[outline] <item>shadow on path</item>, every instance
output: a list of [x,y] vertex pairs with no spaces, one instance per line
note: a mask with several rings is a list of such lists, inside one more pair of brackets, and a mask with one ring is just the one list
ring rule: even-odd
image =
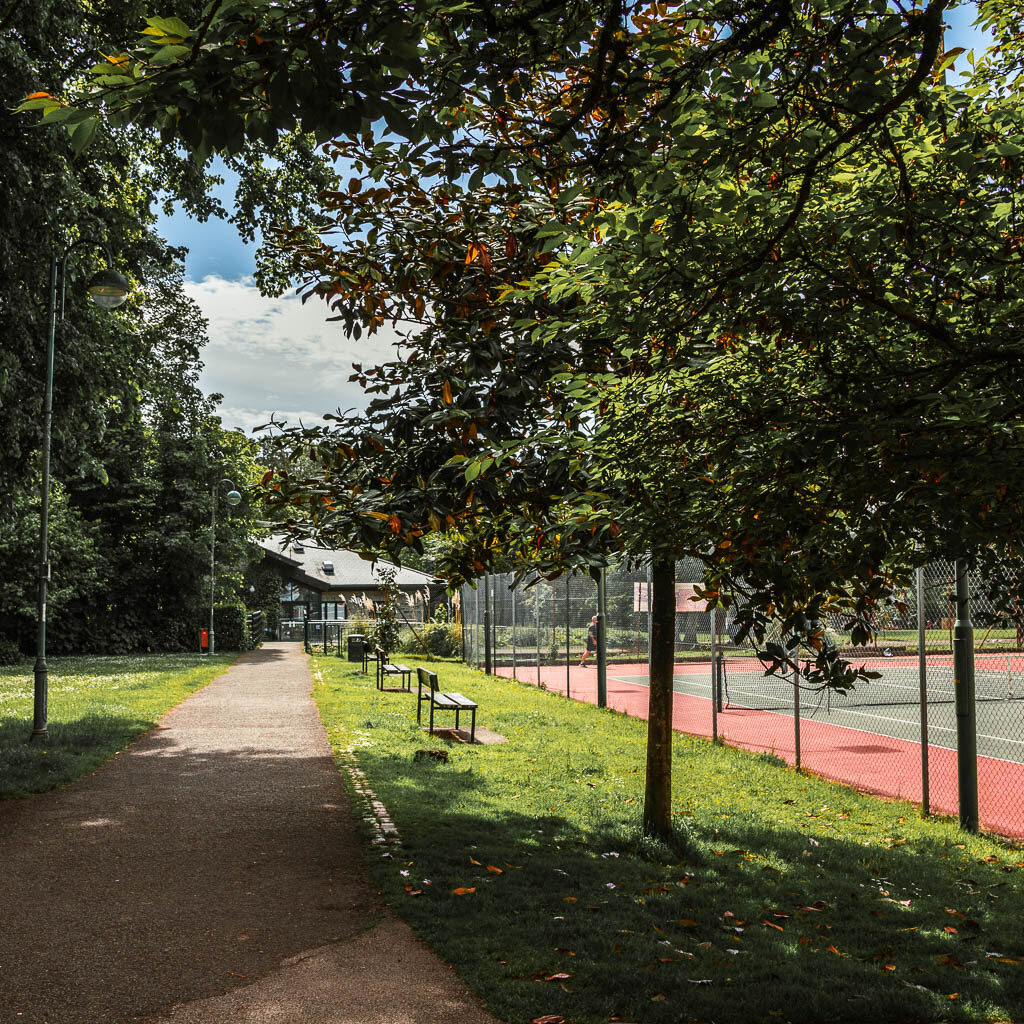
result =
[[249,983],[297,954],[356,934],[381,918],[382,907],[366,876],[360,840],[328,744],[309,694],[310,678],[301,650],[290,644],[254,651],[162,719],[160,725],[89,778],[63,791],[0,804],[0,922],[0,1021],[105,1024],[148,1017],[187,1001],[214,996]]

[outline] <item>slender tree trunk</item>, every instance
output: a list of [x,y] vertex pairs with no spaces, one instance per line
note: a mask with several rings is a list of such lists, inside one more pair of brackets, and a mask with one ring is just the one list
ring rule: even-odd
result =
[[654,560],[652,567],[652,628],[650,660],[648,735],[643,830],[646,835],[667,839],[672,835],[671,811],[672,729],[675,622],[675,565],[673,560]]

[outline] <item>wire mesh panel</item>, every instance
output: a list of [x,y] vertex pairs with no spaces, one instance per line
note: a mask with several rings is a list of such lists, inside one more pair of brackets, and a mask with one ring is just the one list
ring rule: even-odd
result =
[[[767,677],[761,651],[764,643],[786,641],[776,630],[759,645],[748,639],[739,642],[733,612],[711,612],[697,595],[702,577],[698,562],[677,563],[674,653],[675,723],[683,730],[754,750],[769,752],[832,778],[872,791],[912,799],[943,813],[957,814],[957,746],[965,715],[958,724],[953,650],[956,603],[954,565],[932,564],[919,572],[918,582],[875,611],[873,643],[854,648],[845,618],[835,615],[823,623],[825,640],[853,662],[879,675],[844,694],[812,688],[791,672]],[[492,670],[584,700],[596,700],[596,653],[588,654],[588,628],[597,611],[598,587],[589,574],[580,573],[513,588],[512,575],[489,576]],[[975,617],[974,648],[979,795],[981,822],[1006,834],[1024,835],[1024,638],[1007,615],[998,616],[990,582],[973,575],[969,579]],[[605,572],[605,622],[610,706],[645,716],[650,627],[650,567],[621,563]],[[463,590],[467,662],[484,665],[484,581]]]

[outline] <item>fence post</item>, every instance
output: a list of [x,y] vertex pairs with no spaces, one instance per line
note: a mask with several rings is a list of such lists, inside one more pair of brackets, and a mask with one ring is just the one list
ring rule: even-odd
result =
[[463,662],[467,663],[466,624],[466,608],[465,604],[466,592],[465,584],[459,588],[459,622],[461,635],[463,656]]
[[511,592],[511,613],[512,635],[512,678],[517,680],[517,659],[516,636],[516,601],[517,589],[512,587]]
[[798,772],[801,768],[801,747],[800,724],[800,690],[799,681],[800,677],[799,664],[799,650],[795,651],[793,674],[794,696],[794,733],[795,755],[795,766]]
[[496,598],[496,590],[492,580],[490,587],[490,602],[492,611],[491,620],[491,641],[492,663],[492,670],[496,670],[497,664],[497,620],[499,616],[497,611]]
[[976,833],[979,824],[974,656],[974,633],[970,615],[968,573],[966,561],[958,558],[955,562],[957,617],[954,624],[954,677],[956,712],[959,818],[961,829]]
[[569,576],[564,576],[566,591],[565,616],[566,648],[566,697],[570,699],[570,668],[571,664],[570,641],[570,609]]
[[922,816],[928,816],[930,811],[929,748],[927,686],[926,627],[924,593],[924,567],[918,567],[916,571],[916,593],[918,624],[920,707],[921,761],[922,783]]
[[537,683],[538,689],[541,684],[541,634],[540,583],[535,584],[535,595],[536,629],[535,633],[536,649]]
[[597,589],[597,706],[603,708],[607,706],[607,653],[606,580],[605,575],[606,571],[603,566],[595,573]]
[[717,680],[716,638],[715,623],[716,609],[709,609],[711,620],[710,647],[711,677],[712,734],[713,744],[718,744],[718,704],[717,695],[718,691]]
[[647,614],[647,630],[648,668],[650,674],[651,656],[652,611],[652,566],[650,561],[647,566],[646,592]]
[[489,675],[492,671],[491,621],[490,579],[489,574],[485,574],[484,579],[484,652],[485,672]]

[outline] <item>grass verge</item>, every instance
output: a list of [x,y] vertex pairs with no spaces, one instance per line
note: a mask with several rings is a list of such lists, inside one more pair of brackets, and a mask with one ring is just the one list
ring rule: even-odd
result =
[[[878,800],[792,770],[776,758],[712,746],[701,738],[676,738],[673,811],[678,839],[672,849],[641,838],[645,723],[461,666],[444,666],[441,685],[479,701],[478,723],[508,738],[502,745],[447,745],[416,727],[416,695],[378,691],[357,665],[322,657],[314,693],[337,753],[354,746],[359,765],[400,831],[402,846],[372,864],[388,903],[461,975],[498,1018],[517,1024],[550,1015],[569,1024],[616,1021],[1010,1021],[1024,1008],[1024,951],[1020,933],[1024,852],[989,838],[967,836],[949,821],[920,821],[911,805]],[[413,758],[417,749],[443,747],[450,759]]]
[[212,659],[194,654],[49,658],[49,737],[43,741],[28,742],[33,716],[33,674],[30,666],[0,667],[0,798],[18,797],[55,789],[87,775],[137,737],[154,726],[161,715],[222,672],[238,655],[215,655]]

